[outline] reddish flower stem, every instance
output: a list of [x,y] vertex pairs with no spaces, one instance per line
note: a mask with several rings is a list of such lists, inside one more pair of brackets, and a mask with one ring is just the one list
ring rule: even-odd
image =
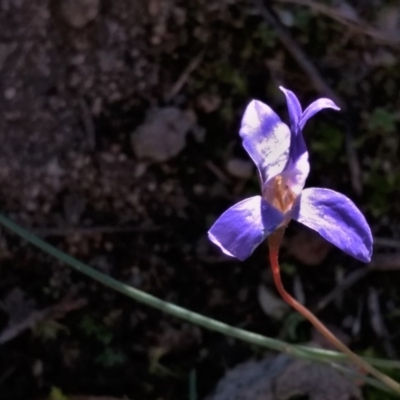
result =
[[388,376],[376,369],[352,351],[331,332],[314,314],[290,295],[285,289],[282,283],[278,258],[280,245],[284,232],[284,228],[281,228],[268,237],[269,253],[270,261],[275,285],[283,300],[292,307],[311,323],[323,336],[339,350],[347,355],[350,360],[351,360],[363,370],[374,376],[393,390],[398,394],[400,394],[400,384]]

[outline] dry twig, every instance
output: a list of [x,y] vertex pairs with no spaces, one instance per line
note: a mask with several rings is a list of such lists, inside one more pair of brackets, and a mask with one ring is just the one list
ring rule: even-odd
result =
[[199,65],[203,59],[205,52],[203,49],[195,58],[193,58],[190,62],[177,80],[172,87],[165,96],[164,99],[167,102],[171,101],[180,91],[183,87],[193,72]]
[[21,334],[26,330],[33,327],[47,319],[61,319],[68,313],[77,309],[81,308],[86,305],[87,301],[84,298],[72,299],[69,293],[60,303],[40,311],[34,311],[19,323],[8,325],[0,334],[0,345],[1,345],[13,339]]
[[370,287],[368,294],[368,303],[370,314],[370,322],[373,329],[375,333],[378,338],[382,339],[384,348],[388,356],[393,359],[397,359],[397,353],[393,345],[390,340],[388,330],[385,324],[382,316],[381,309],[379,302],[379,298],[377,290],[374,288]]
[[342,24],[351,29],[353,32],[366,35],[396,48],[400,45],[400,37],[389,35],[371,26],[358,18],[356,19],[350,17],[338,8],[334,8],[316,1],[308,0],[274,0],[281,3],[287,3],[305,6]]
[[369,266],[370,269],[377,271],[399,271],[400,269],[400,253],[392,253],[388,254],[376,254],[373,258],[370,265]]
[[374,245],[376,246],[392,248],[399,249],[400,251],[400,241],[395,239],[386,238],[378,237],[374,237]]
[[337,298],[342,293],[347,290],[370,273],[374,271],[396,271],[400,270],[400,253],[395,253],[393,254],[378,254],[374,256],[370,264],[366,267],[355,270],[345,277],[334,289],[321,299],[313,309],[314,312],[319,312]]
[[160,227],[152,226],[95,226],[91,227],[73,226],[66,227],[59,227],[37,228],[31,230],[36,235],[43,237],[54,236],[81,235],[87,235],[110,234],[127,234],[136,233],[155,232],[160,230]]
[[210,160],[206,160],[205,163],[205,165],[221,182],[228,183],[230,182],[230,180],[224,172],[211,161]]
[[340,283],[341,284],[336,285],[334,289],[321,299],[313,309],[312,308],[313,312],[318,312],[323,309],[333,301],[342,293],[347,290],[356,283],[370,273],[371,268],[365,267],[367,268],[358,269],[354,271],[345,277]]

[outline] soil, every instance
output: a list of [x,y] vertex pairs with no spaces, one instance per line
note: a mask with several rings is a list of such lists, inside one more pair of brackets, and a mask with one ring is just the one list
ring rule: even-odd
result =
[[[260,306],[257,291],[261,283],[274,290],[263,247],[244,263],[225,257],[207,240],[206,231],[221,212],[235,202],[258,191],[257,175],[239,141],[238,130],[243,109],[250,98],[260,98],[286,117],[284,100],[276,87],[283,82],[297,92],[304,103],[318,96],[308,78],[299,68],[254,5],[242,0],[0,0],[0,201],[2,213],[59,248],[123,282],[194,311],[261,334],[300,342],[307,341],[311,333],[307,323],[294,324],[291,336],[284,321],[269,317]],[[2,229],[0,239],[0,331],[36,312],[72,298],[78,302],[59,315],[46,318],[0,346],[0,400],[55,398],[56,387],[61,395],[84,395],[139,399],[187,399],[189,372],[196,372],[198,399],[210,394],[226,371],[238,363],[264,354],[261,350],[193,326],[128,299],[80,275]],[[400,82],[399,74],[393,65],[360,63],[360,53],[376,60],[380,51],[396,55],[396,49],[361,35],[345,37],[342,25],[316,18],[310,9],[276,8],[280,18],[296,18],[296,24],[287,27],[332,87],[352,104],[357,114],[383,104],[400,105],[397,93],[390,88],[380,95],[383,86]],[[386,356],[400,344],[400,333],[396,319],[400,299],[393,278],[397,271],[371,274],[319,313],[320,318],[350,335],[353,348]],[[346,274],[363,267],[299,227],[291,226],[282,256],[285,284],[290,291],[299,289],[312,309],[338,282],[338,270]],[[400,206],[393,204],[390,221],[379,213],[374,217],[368,190],[357,196],[349,177],[344,140],[325,154],[318,145],[326,140],[320,135],[314,154],[315,167],[308,184],[331,187],[350,195],[373,222],[374,233],[393,237],[399,232],[396,220],[400,214]],[[380,338],[370,321],[371,316],[366,299],[373,288],[377,294],[384,325],[391,333]],[[345,123],[328,113],[306,131],[307,142],[313,131],[331,124],[337,131]],[[376,155],[373,141],[358,151],[366,175]],[[362,129],[363,117],[354,117],[354,127]],[[137,145],[141,136],[148,137],[151,141]],[[315,38],[314,29],[319,29],[324,37]],[[296,235],[304,246],[293,245]],[[387,195],[397,195],[397,187]]]

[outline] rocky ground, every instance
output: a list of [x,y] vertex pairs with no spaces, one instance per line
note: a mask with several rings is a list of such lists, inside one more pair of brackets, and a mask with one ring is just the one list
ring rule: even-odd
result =
[[[294,225],[289,230],[282,257],[285,285],[323,319],[348,336],[349,343],[360,352],[395,358],[400,341],[398,280],[399,196],[398,130],[400,117],[399,9],[389,2],[373,1],[367,8],[359,2],[335,4],[276,0],[265,11],[258,1],[230,0],[0,0],[0,201],[2,213],[62,249],[106,273],[154,295],[240,327],[290,341],[305,342],[310,339],[309,325],[296,318],[276,297],[262,248],[243,264],[223,256],[207,241],[206,230],[226,207],[258,190],[257,175],[238,138],[238,128],[244,107],[250,98],[260,98],[286,117],[285,101],[277,88],[282,83],[296,92],[304,104],[323,94],[342,101],[343,113],[333,115],[327,112],[308,126],[305,135],[310,149],[312,173],[307,184],[327,187],[345,192],[365,212],[376,237],[376,254],[371,268],[360,274],[362,266],[326,244],[322,239]],[[196,374],[198,399],[210,395],[225,372],[241,362],[264,355],[260,350],[187,324],[132,301],[85,278],[3,230],[0,237],[0,399],[8,400],[35,398],[65,399],[69,396],[111,396],[116,399],[187,399],[189,371]],[[15,327],[28,320],[32,329],[18,331]],[[325,296],[336,288],[337,297]],[[350,278],[353,286],[344,290]],[[359,397],[359,388],[351,389]]]

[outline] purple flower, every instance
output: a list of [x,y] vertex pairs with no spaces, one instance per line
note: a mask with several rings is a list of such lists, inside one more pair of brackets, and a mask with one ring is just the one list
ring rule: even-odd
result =
[[307,150],[302,133],[307,120],[323,109],[328,108],[339,110],[332,100],[321,98],[313,102],[303,111],[297,98],[293,92],[280,87],[286,97],[290,121],[290,129],[270,107],[254,99],[246,108],[241,124],[240,133],[244,147],[258,168],[261,186],[261,195],[251,197],[241,201],[230,208],[221,215],[208,232],[209,237],[225,254],[243,260],[249,257],[257,246],[269,235],[278,228],[287,225],[290,219],[294,219],[319,233],[324,238],[345,252],[363,262],[369,262],[372,254],[372,237],[370,229],[364,217],[352,201],[345,196],[332,190],[323,188],[308,188],[303,190],[310,169]]

